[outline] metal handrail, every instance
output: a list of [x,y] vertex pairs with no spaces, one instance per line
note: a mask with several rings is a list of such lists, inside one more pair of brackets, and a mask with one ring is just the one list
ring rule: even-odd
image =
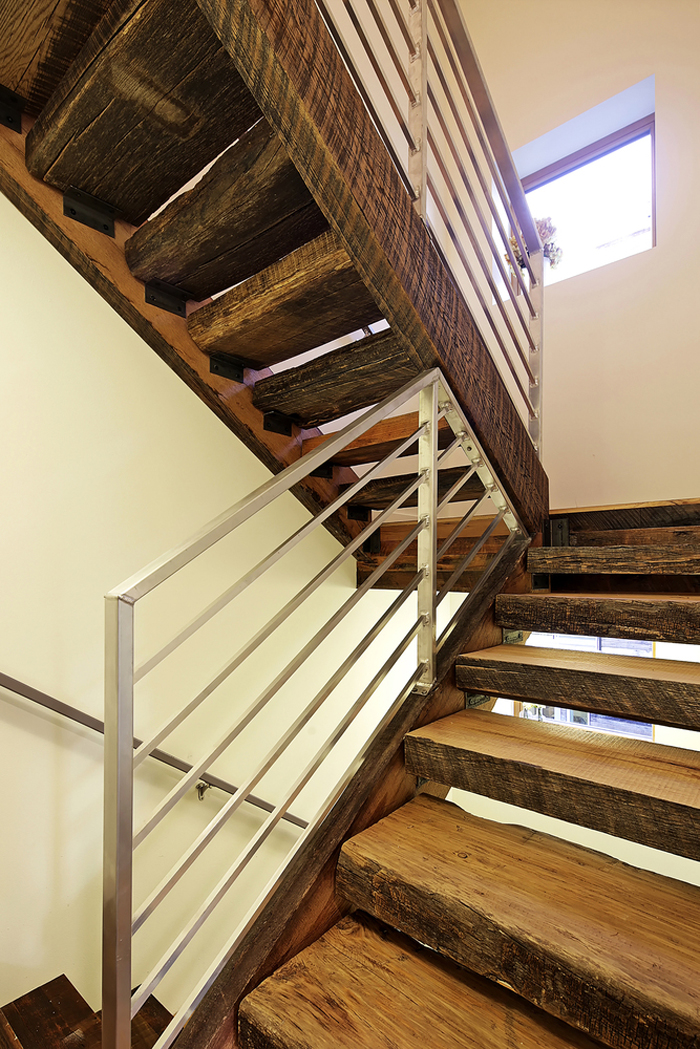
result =
[[[218,517],[188,541],[157,560],[107,595],[107,660],[105,786],[105,863],[103,1027],[105,1049],[121,1049],[129,1044],[131,1019],[197,934],[280,821],[290,817],[290,807],[376,691],[403,658],[410,662],[409,687],[427,693],[434,684],[438,639],[435,620],[438,607],[503,521],[512,536],[522,531],[518,517],[440,370],[434,369],[414,379]],[[225,665],[133,753],[134,686],[229,604],[341,506],[362,499],[362,489],[415,444],[418,452],[414,475],[402,484],[399,494],[267,620]],[[382,420],[407,405],[416,395],[420,399],[417,428],[311,521],[303,525],[176,632],[174,638],[134,670],[134,616],[136,604],[206,551]],[[139,845],[255,719],[262,716],[278,693],[391,569],[400,565],[415,543],[417,561],[400,593],[286,727],[270,743],[226,803],[135,909],[132,902],[133,862]],[[369,572],[352,594],[338,607],[234,719],[135,829],[133,825],[133,771],[287,620],[289,616],[399,510],[404,513],[411,498],[418,509],[404,536]],[[384,658],[382,666],[288,786],[282,788],[282,798],[267,805],[269,815],[142,979],[131,970],[131,938],[139,932],[267,773],[280,761],[305,727],[413,596],[416,618],[399,643]],[[438,591],[438,562],[474,515],[491,507],[486,526]],[[477,476],[484,494],[470,492],[465,502],[471,504],[449,537],[437,548],[437,516],[454,502],[459,505],[466,481]],[[465,469],[438,503],[438,472],[459,456]],[[201,991],[201,985],[157,1043],[156,1049],[167,1049]],[[444,418],[454,434],[447,448],[438,451],[438,424]],[[304,837],[318,824],[314,817],[303,832]],[[487,575],[499,558],[495,555],[485,570]]]

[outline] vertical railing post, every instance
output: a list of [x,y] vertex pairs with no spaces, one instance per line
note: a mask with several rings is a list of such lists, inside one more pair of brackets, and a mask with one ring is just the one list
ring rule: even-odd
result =
[[134,603],[111,593],[106,597],[104,815],[102,1033],[102,1049],[131,1049],[131,940],[132,906],[133,763],[133,680],[134,658]]
[[537,415],[529,420],[529,433],[540,459],[542,458],[542,395],[543,373],[543,342],[544,328],[543,324],[544,294],[544,257],[542,249],[531,254],[530,261],[536,282],[531,287],[530,295],[537,315],[530,321],[530,331],[537,350],[529,349],[529,361],[531,369],[537,381],[536,385],[531,382],[529,386],[529,399]]
[[438,480],[437,458],[438,406],[438,383],[435,379],[421,391],[419,399],[419,426],[427,425],[426,433],[419,438],[418,451],[418,470],[425,476],[418,489],[418,519],[426,522],[426,526],[418,535],[417,566],[425,572],[418,586],[418,614],[424,618],[418,636],[418,661],[424,665],[423,675],[417,687],[424,692],[431,688],[435,678],[437,572],[436,568]]
[[408,72],[410,84],[417,99],[416,103],[410,106],[408,124],[412,139],[416,144],[416,150],[409,153],[408,168],[409,179],[416,193],[415,207],[423,219],[426,215],[427,179],[427,75],[428,67],[427,44],[427,0],[411,0],[410,31],[415,47],[415,53],[410,59]]

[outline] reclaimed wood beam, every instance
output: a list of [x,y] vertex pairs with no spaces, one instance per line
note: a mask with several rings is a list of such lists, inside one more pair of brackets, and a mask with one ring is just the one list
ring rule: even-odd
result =
[[[390,453],[419,428],[418,411],[400,416],[393,416],[378,423],[336,456],[332,461],[337,465],[352,466],[379,461]],[[445,449],[454,439],[454,434],[444,417],[438,424],[438,448]],[[322,434],[304,439],[302,447],[303,454],[313,451],[327,440],[329,435]],[[408,455],[417,454],[417,442],[403,454]]]
[[583,508],[559,509],[551,512],[551,520],[553,525],[563,518],[567,518],[570,533],[583,531],[695,526],[700,526],[700,498],[667,501]]
[[[700,548],[700,526],[689,526],[684,528],[670,527],[576,531],[570,534],[570,545],[582,547],[600,547],[626,545],[670,546]],[[302,449],[306,452],[306,441]]]
[[530,533],[538,532],[548,511],[548,482],[526,430],[465,304],[423,225],[347,71],[313,0],[196,0],[272,126],[276,128],[312,194],[341,239],[349,255],[417,371],[440,365]]
[[567,547],[541,547],[530,551],[528,558],[528,571],[549,574],[620,574],[665,575],[700,575],[700,543],[694,549],[686,542],[675,546],[669,543],[657,546],[643,545],[624,545],[592,547],[583,546]]

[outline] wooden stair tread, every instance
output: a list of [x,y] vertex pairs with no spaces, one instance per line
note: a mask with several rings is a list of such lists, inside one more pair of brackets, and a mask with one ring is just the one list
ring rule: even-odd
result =
[[700,860],[700,753],[567,725],[549,724],[474,710],[462,711],[408,735],[405,741],[406,766],[412,774],[518,806],[693,859]]
[[93,33],[27,137],[26,163],[32,174],[63,190],[73,185],[118,209],[127,220],[137,226],[257,120],[261,112],[194,0],[181,0],[175,18],[171,0],[117,0]]
[[9,90],[17,93],[25,102],[25,111],[33,116],[39,113],[66,73],[93,30],[110,5],[110,0],[73,0],[56,4],[55,0],[6,0],[0,7],[0,83]]
[[604,653],[589,653],[522,645],[503,645],[459,656],[455,666],[456,684],[465,690],[583,710],[610,716],[637,719],[654,723],[693,729],[700,729],[700,664],[670,660]]
[[644,594],[627,595],[615,594],[558,594],[499,595],[495,605],[496,623],[501,627],[568,634],[695,643],[700,643],[700,598],[696,596]]
[[[391,476],[370,481],[351,498],[348,505],[358,505],[376,509],[387,508],[417,475],[415,473]],[[438,477],[438,499],[443,498],[460,477],[466,473],[466,467],[440,469]],[[481,498],[484,493],[484,487],[477,475],[473,474],[456,496],[455,501],[469,501]],[[402,506],[413,507],[417,506],[417,494],[413,493]]]
[[510,992],[471,973],[362,913],[342,920],[323,937],[275,973],[243,1001],[239,1015],[239,1044],[244,1049],[422,1049],[502,1049],[509,1046],[527,1049],[594,1049],[596,1042],[553,1019]]
[[316,426],[373,404],[395,391],[417,374],[416,366],[391,331],[386,331],[365,338],[303,364],[259,381],[255,386],[253,402],[262,411],[276,410],[290,417],[304,427]]
[[6,1040],[17,1039],[13,1049],[58,1049],[79,1025],[88,1023],[94,1015],[93,1010],[64,974],[23,995],[4,1006],[0,1011],[6,1022],[5,1034]]
[[694,548],[687,543],[674,546],[670,543],[665,545],[629,545],[590,547],[541,547],[528,550],[528,571],[540,573],[573,573],[660,574],[700,574],[700,544]]
[[528,829],[481,820],[440,799],[420,796],[342,846],[336,886],[346,899],[472,970],[498,980],[547,1011],[611,1045],[628,1049],[697,1049],[700,988],[697,977],[697,945],[700,935],[700,888],[632,868],[612,858]]
[[158,278],[187,291],[192,299],[201,300],[250,277],[327,229],[328,224],[290,160],[279,138],[266,121],[261,119],[221,156],[195,186],[168,204],[165,209],[138,229],[125,244],[126,261],[132,273],[146,283]]
[[660,527],[579,531],[570,533],[570,545],[589,547],[630,545],[673,546],[687,546],[696,547],[700,546],[700,526],[691,525],[684,527]]
[[214,301],[191,314],[188,324],[190,336],[205,353],[229,355],[264,366],[294,357],[381,319],[381,311],[367,290],[335,233],[327,231],[279,260]]
[[[380,461],[418,429],[419,423],[418,411],[383,420],[349,445],[332,460],[336,465],[351,466]],[[454,435],[447,421],[443,417],[438,424],[438,447],[443,450],[453,441]],[[329,435],[322,434],[305,440],[302,445],[302,454],[311,452],[328,440]],[[404,453],[406,455],[417,454],[417,442]]]

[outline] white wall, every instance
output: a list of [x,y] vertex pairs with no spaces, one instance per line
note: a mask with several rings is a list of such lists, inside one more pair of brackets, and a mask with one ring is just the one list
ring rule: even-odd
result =
[[513,150],[654,73],[656,80],[657,190],[657,246],[652,250],[556,284],[546,292],[544,462],[551,482],[551,506],[557,508],[697,497],[700,493],[700,417],[696,406],[700,377],[697,318],[698,201],[700,197],[700,68],[696,59],[700,42],[700,10],[694,0],[531,0],[461,0],[467,23],[510,146]]
[[[0,489],[3,493],[0,670],[100,718],[103,705],[103,594],[268,479],[269,473],[4,198],[0,197],[0,285],[3,289],[0,365]],[[102,739],[4,691],[0,696],[3,857],[0,867],[0,1005],[65,971],[94,1007],[99,1007],[102,780]],[[212,675],[270,615],[342,548],[322,529],[252,589],[250,600],[232,606],[218,623],[137,687],[136,733],[144,735]],[[201,567],[145,599],[137,610],[137,657],[149,652],[310,516],[292,495],[206,555]],[[299,647],[355,589],[354,559],[350,559],[297,615],[208,703],[208,719],[196,718],[166,741],[165,747],[190,762],[218,739]],[[299,673],[273,703],[271,720],[248,730],[213,770],[236,784],[271,745],[271,729],[289,723],[392,597],[372,592],[342,637],[314,653],[311,670]],[[227,798],[211,790],[200,804],[193,790],[137,853],[136,899],[142,898]],[[170,979],[158,995],[173,1008],[183,988],[194,983],[197,963],[227,936],[299,832],[281,824],[267,848],[245,874],[204,946],[193,945],[184,977]],[[213,860],[187,874],[166,913],[184,920],[262,821],[260,812],[245,805],[215,847]],[[301,767],[351,693],[334,694],[329,712],[315,718],[282,773],[269,774],[255,791],[275,801],[292,770]],[[179,775],[147,760],[137,782],[136,823],[171,789]],[[136,945],[135,982],[170,941],[165,928],[151,933],[147,924]],[[319,803],[320,779],[326,784],[340,773],[347,751],[292,806],[307,818]],[[387,644],[351,674],[357,689],[389,653]],[[355,745],[390,693],[386,691],[354,734]],[[406,616],[391,633],[394,638],[406,628]],[[398,690],[396,674],[388,687]]]

